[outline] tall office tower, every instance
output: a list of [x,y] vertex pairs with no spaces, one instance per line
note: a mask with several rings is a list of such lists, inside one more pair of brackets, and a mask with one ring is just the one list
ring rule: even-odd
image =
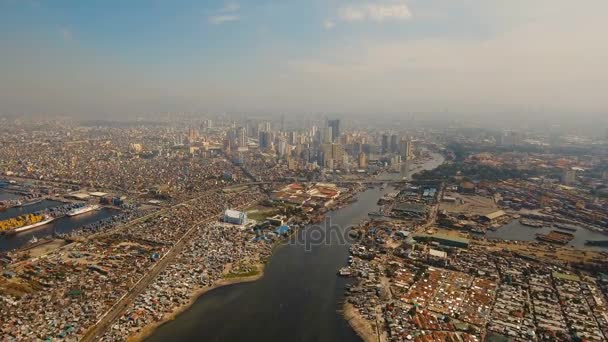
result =
[[237,145],[240,147],[245,147],[247,144],[247,140],[246,129],[243,127],[239,127],[237,130]]
[[269,149],[271,145],[271,142],[272,138],[271,133],[267,131],[260,131],[259,134],[259,146],[260,150],[264,151]]
[[402,139],[401,144],[401,154],[403,158],[401,159],[405,160],[409,160],[412,159],[413,155],[413,148],[412,143],[410,139]]
[[397,153],[399,148],[398,143],[398,137],[396,134],[392,134],[390,138],[390,149],[391,153]]
[[324,129],[323,127],[322,139],[322,143],[325,144],[331,144],[333,138],[332,131],[332,127],[325,127]]
[[313,125],[310,129],[310,133],[309,131],[310,136],[314,138],[316,136],[317,132],[318,129],[316,125]]
[[341,162],[344,158],[344,150],[340,144],[334,144],[336,143],[332,144],[332,158],[333,160]]
[[285,138],[284,137],[280,137],[277,146],[277,155],[281,157],[282,157],[286,154],[287,148],[287,142]]
[[381,145],[381,153],[384,154],[388,153],[389,145],[389,137],[387,134],[383,134],[382,136]]
[[296,145],[298,142],[298,133],[294,131],[291,131],[289,134],[289,143],[293,145]]
[[340,127],[339,129],[340,124],[340,120],[339,119],[335,119],[333,120],[328,120],[328,127],[331,127],[332,131],[332,142],[335,142],[340,136]]
[[195,128],[191,127],[188,131],[188,141],[190,142],[194,142],[198,137],[198,132]]
[[367,157],[365,153],[361,152],[358,156],[358,168],[361,169],[366,169],[367,167]]
[[207,119],[205,120],[204,120],[202,124],[202,128],[205,129],[212,128],[213,126],[212,120],[208,119]]
[[263,126],[263,130],[267,132],[270,132],[271,130],[271,123],[269,122],[264,122]]

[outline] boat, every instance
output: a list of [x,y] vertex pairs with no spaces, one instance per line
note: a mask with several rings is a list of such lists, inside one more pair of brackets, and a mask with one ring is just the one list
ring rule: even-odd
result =
[[567,233],[555,230],[554,230],[546,234],[536,234],[536,239],[542,241],[551,243],[555,243],[565,245],[573,239],[574,239],[574,235]]
[[344,277],[348,277],[352,275],[352,274],[351,270],[347,267],[343,267],[345,268],[341,268],[338,272],[339,275]]
[[13,235],[45,225],[55,220],[55,218],[51,216],[47,215],[44,215],[43,220],[41,221],[17,228],[13,228],[5,232],[8,235]]
[[575,232],[578,228],[574,226],[569,225],[560,223],[556,223],[555,226],[558,229]]
[[66,215],[71,217],[86,213],[100,208],[100,206],[96,204],[92,204],[94,205],[86,205],[81,207],[75,208],[67,212]]
[[44,220],[44,215],[40,214],[25,214],[13,218],[7,219],[0,221],[0,232],[6,232],[10,230],[22,227],[40,222]]
[[382,217],[386,216],[384,214],[380,212],[374,211],[375,212],[370,212],[369,211],[368,216],[373,217]]
[[37,200],[29,202],[22,204],[23,207],[32,205],[37,204],[42,202],[41,198],[40,200]]
[[594,246],[608,247],[608,240],[587,240],[585,243],[585,245]]
[[537,221],[525,219],[520,219],[519,221],[522,225],[535,228],[541,228],[543,227],[543,223]]

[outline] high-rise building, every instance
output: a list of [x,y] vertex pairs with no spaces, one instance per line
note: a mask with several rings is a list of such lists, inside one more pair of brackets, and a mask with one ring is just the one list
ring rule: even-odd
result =
[[294,131],[291,131],[289,134],[289,143],[293,145],[296,145],[298,142],[298,133]]
[[333,142],[337,141],[340,136],[340,121],[339,119],[335,119],[333,120],[328,120],[328,127],[331,127],[332,131],[332,142]]
[[325,127],[323,130],[322,139],[322,143],[325,144],[331,144],[333,140],[333,134],[332,132],[333,128],[331,127]]
[[389,137],[387,134],[383,134],[381,140],[381,153],[384,154],[388,153],[389,149]]
[[188,141],[190,142],[194,142],[198,137],[198,131],[194,128],[190,127],[188,131]]
[[243,127],[239,127],[237,130],[237,144],[239,147],[243,147],[247,146],[247,140],[246,129]]
[[212,120],[208,119],[207,119],[203,121],[202,128],[206,129],[211,128],[213,127],[213,123]]
[[264,151],[269,149],[271,145],[272,137],[271,133],[267,131],[260,131],[259,134],[259,148]]
[[396,134],[392,134],[390,138],[390,149],[391,153],[397,153],[399,148],[398,143],[398,137]]
[[365,153],[361,152],[358,156],[358,168],[361,169],[366,169],[367,167],[367,157]]
[[285,138],[284,137],[280,137],[279,140],[277,147],[277,155],[281,157],[282,157],[286,154],[287,148],[287,142]]
[[409,139],[402,139],[401,144],[401,151],[402,159],[405,160],[409,160],[413,158],[413,150],[412,141]]

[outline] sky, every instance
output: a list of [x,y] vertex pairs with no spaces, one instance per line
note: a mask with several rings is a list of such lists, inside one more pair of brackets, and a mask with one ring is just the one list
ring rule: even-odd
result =
[[90,117],[116,117],[166,112],[221,113],[270,113],[300,115],[315,113],[366,115],[424,113],[458,117],[458,115],[583,118],[608,118],[608,37],[608,0],[376,0],[238,1],[170,0],[88,1],[0,0],[0,114],[51,114]]

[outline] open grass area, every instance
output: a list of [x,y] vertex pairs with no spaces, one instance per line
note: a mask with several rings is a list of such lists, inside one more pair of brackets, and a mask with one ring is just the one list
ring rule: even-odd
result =
[[224,276],[225,279],[231,279],[245,277],[250,277],[258,275],[260,272],[260,270],[256,268],[257,269],[252,270],[248,272],[238,273],[229,273]]
[[275,208],[263,207],[257,207],[247,211],[247,215],[249,219],[252,219],[258,221],[262,221],[266,219],[267,217],[271,217],[279,213],[279,209]]

